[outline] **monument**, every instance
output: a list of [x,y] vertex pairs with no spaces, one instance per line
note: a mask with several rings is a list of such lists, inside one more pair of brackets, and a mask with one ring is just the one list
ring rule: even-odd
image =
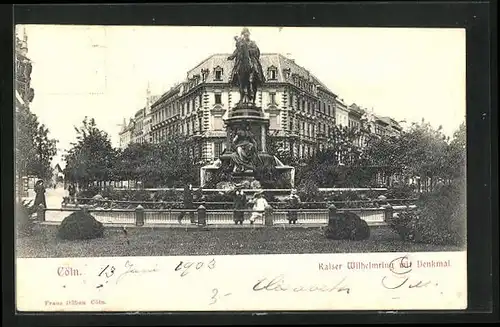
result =
[[220,156],[218,161],[201,169],[201,186],[218,174],[228,176],[231,181],[224,181],[234,184],[239,184],[243,183],[249,185],[256,181],[267,181],[280,176],[289,180],[290,187],[293,187],[294,173],[294,168],[283,164],[278,158],[268,152],[267,137],[268,137],[269,119],[264,113],[261,107],[256,106],[256,95],[258,90],[265,82],[265,78],[260,60],[260,51],[256,43],[250,39],[250,31],[244,27],[240,36],[235,36],[235,51],[226,59],[235,61],[230,77],[231,86],[238,87],[240,95],[239,101],[234,108],[230,109],[224,121],[226,126],[227,138],[227,148]]

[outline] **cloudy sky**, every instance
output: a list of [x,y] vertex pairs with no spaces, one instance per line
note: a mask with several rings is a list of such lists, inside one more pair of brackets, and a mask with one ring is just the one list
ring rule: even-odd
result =
[[[99,127],[107,131],[116,146],[119,142],[118,134],[123,118],[128,118],[145,105],[146,88],[149,82],[153,94],[161,94],[175,83],[184,79],[189,70],[213,53],[232,53],[234,44],[233,37],[239,33],[242,27],[175,27],[26,25],[17,27],[22,35],[23,26],[28,36],[28,55],[33,61],[32,86],[35,90],[35,97],[31,107],[51,132],[51,136],[59,140],[60,153],[54,160],[59,163],[64,151],[76,137],[73,126],[79,125],[85,116],[94,117]],[[461,29],[345,28],[303,28],[251,27],[251,36],[257,43],[263,53],[280,53],[293,57],[297,63],[307,69],[349,104],[354,102],[364,107],[371,108],[378,114],[410,122],[425,119],[437,127],[441,125],[448,136],[465,120],[465,31]]]

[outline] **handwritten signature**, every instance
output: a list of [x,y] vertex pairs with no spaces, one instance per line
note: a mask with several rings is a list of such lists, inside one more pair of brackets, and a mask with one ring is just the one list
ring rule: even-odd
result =
[[119,275],[116,280],[116,284],[118,284],[124,277],[129,276],[134,274],[137,275],[142,275],[148,273],[155,273],[160,271],[157,267],[151,268],[145,268],[141,269],[134,266],[131,262],[127,260],[125,264],[126,271]]
[[393,290],[402,288],[415,289],[422,288],[430,286],[437,286],[438,284],[433,282],[429,280],[421,280],[412,278],[409,274],[413,271],[412,264],[407,255],[396,258],[390,262],[389,267],[392,274],[388,277],[387,275],[382,278],[381,283],[384,288]]
[[285,283],[285,279],[284,275],[280,275],[271,279],[267,278],[260,279],[253,287],[253,291],[267,291],[300,292],[334,292],[332,291],[350,293],[350,288],[343,285],[347,277],[345,277],[333,286],[323,285],[294,286],[289,285]]

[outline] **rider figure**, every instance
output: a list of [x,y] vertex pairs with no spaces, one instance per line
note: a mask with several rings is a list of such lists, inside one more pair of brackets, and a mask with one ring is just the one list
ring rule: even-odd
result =
[[[233,69],[230,76],[230,82],[233,86],[237,86],[244,87],[244,85],[239,85],[238,73],[243,60],[242,51],[242,46],[245,45],[248,50],[249,62],[250,67],[252,72],[249,77],[249,80],[245,82],[249,85],[254,80],[261,84],[265,81],[263,70],[260,61],[260,51],[257,45],[254,41],[250,40],[250,32],[247,28],[243,28],[241,33],[241,37],[235,36],[236,48],[232,55],[231,55],[226,59],[231,60],[236,59]],[[253,97],[253,94],[248,95],[249,98]],[[255,101],[255,98],[250,100]]]

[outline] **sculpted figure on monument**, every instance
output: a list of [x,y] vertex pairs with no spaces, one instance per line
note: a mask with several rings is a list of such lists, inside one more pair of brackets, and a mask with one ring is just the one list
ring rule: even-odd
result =
[[236,48],[232,55],[227,58],[229,60],[235,60],[234,66],[230,76],[230,81],[231,85],[239,87],[240,97],[239,104],[248,103],[255,105],[256,95],[258,87],[264,83],[265,79],[260,59],[260,51],[256,43],[250,39],[250,32],[248,28],[244,28],[241,33],[240,37],[235,36]]
[[251,128],[247,125],[236,130],[235,135],[232,141],[234,149],[234,151],[232,154],[232,160],[234,164],[233,172],[238,172],[245,171],[245,169],[249,169],[253,171],[259,165],[258,146],[254,136],[250,129]]

